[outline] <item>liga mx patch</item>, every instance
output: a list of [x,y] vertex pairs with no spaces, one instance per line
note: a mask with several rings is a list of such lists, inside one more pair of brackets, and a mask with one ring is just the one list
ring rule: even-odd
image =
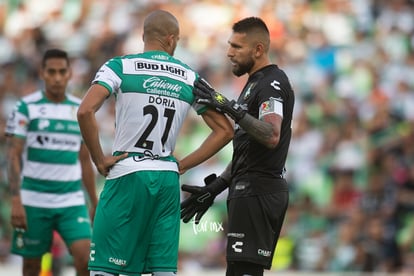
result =
[[268,114],[275,114],[279,115],[283,117],[283,99],[279,97],[280,98],[276,98],[272,97],[268,100],[262,103],[259,109],[259,119]]

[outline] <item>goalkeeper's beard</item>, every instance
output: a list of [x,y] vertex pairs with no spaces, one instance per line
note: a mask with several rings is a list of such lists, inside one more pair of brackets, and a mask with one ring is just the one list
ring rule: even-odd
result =
[[246,73],[250,72],[254,65],[254,61],[253,59],[249,59],[244,63],[237,63],[232,67],[232,71],[235,76],[239,77],[245,74]]

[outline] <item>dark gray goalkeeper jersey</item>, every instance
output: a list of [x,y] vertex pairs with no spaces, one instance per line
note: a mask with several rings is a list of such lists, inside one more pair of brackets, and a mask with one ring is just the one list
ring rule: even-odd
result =
[[243,90],[238,99],[238,103],[254,117],[259,119],[267,114],[274,113],[283,117],[279,144],[273,149],[269,149],[255,140],[245,131],[236,125],[235,135],[233,140],[232,179],[232,184],[230,188],[229,198],[243,196],[263,194],[287,190],[286,182],[283,178],[285,168],[285,164],[292,134],[291,125],[293,109],[295,98],[294,93],[288,78],[284,72],[276,65],[269,65],[250,76]]

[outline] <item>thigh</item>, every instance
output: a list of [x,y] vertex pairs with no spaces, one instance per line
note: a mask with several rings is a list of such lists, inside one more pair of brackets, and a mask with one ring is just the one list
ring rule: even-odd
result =
[[67,246],[70,248],[74,242],[81,240],[90,240],[91,236],[91,224],[87,207],[88,206],[82,205],[78,206],[73,206],[64,208],[60,208],[56,210],[56,229]]
[[11,252],[15,254],[30,258],[40,258],[45,253],[49,251],[52,243],[54,219],[53,210],[45,208],[40,208],[25,206],[28,230],[22,232],[15,229],[13,233]]
[[[129,260],[131,247],[135,246],[135,238],[142,229],[136,229],[136,233],[131,235],[129,231],[132,227],[132,223],[131,219],[135,216],[139,216],[141,212],[140,206],[134,205],[136,194],[143,192],[133,188],[133,184],[137,182],[135,178],[135,172],[118,178],[106,180],[97,205],[94,219],[89,262],[89,270],[102,271],[109,272],[117,274],[130,267]],[[132,213],[135,208],[136,214]]]
[[176,271],[177,269],[179,236],[180,226],[180,201],[179,178],[178,173],[170,171],[165,171],[160,176],[160,184],[163,188],[159,194],[159,198],[158,202],[154,207],[154,216],[156,213],[156,218],[153,223],[147,257],[147,262],[145,271],[149,272],[162,271]]
[[228,224],[227,261],[239,261],[250,262],[262,265],[266,268],[270,268],[276,245],[284,219],[288,204],[288,192],[280,192],[276,193],[250,197],[234,198],[228,201],[228,212],[229,220]]

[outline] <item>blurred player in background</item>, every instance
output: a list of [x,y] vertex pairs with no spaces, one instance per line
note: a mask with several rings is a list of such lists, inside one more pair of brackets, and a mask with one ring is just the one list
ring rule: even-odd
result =
[[87,265],[89,254],[91,231],[90,217],[81,184],[85,185],[91,204],[91,215],[93,219],[97,199],[95,184],[95,174],[87,147],[83,143],[76,115],[81,100],[65,92],[71,76],[70,62],[66,52],[58,49],[51,49],[46,51],[43,57],[39,76],[44,80],[45,88],[35,92],[20,99],[8,120],[6,129],[8,156],[8,178],[12,197],[11,222],[14,229],[11,253],[23,256],[23,276],[38,276],[40,272],[42,255],[51,250],[54,230],[58,232],[65,242],[73,258],[74,264],[78,275],[84,276],[89,275]]

